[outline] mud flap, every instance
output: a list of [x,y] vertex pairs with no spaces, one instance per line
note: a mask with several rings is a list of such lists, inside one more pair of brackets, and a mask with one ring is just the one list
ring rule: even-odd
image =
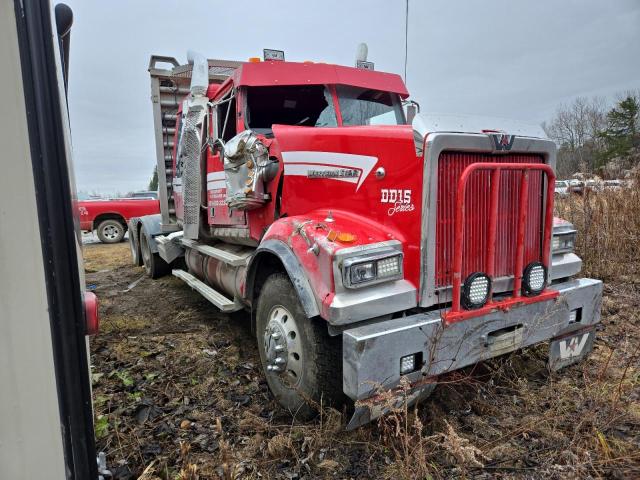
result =
[[398,409],[404,406],[405,402],[410,406],[429,397],[437,385],[435,378],[428,383],[410,388],[406,392],[401,390],[397,393],[390,391],[382,393],[373,397],[355,402],[355,410],[349,422],[346,427],[347,432],[372,421],[388,413],[392,410]]
[[555,371],[583,360],[592,351],[595,338],[595,327],[591,327],[569,333],[555,338],[550,341],[549,356],[548,366],[550,370]]

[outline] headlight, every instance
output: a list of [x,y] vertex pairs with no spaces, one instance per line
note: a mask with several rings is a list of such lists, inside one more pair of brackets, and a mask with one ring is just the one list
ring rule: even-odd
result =
[[547,277],[547,270],[541,262],[533,262],[528,264],[523,273],[522,287],[525,295],[532,296],[540,294],[545,288]]
[[402,253],[395,252],[389,253],[356,257],[345,259],[343,265],[343,282],[345,287],[352,288],[357,288],[377,283],[399,279],[403,277],[402,266]]
[[569,252],[574,252],[577,231],[571,223],[560,219],[556,219],[553,229],[552,236],[551,249],[553,254]]
[[485,274],[481,272],[477,272],[468,276],[463,285],[462,302],[465,309],[475,309],[481,307],[488,301],[491,289],[491,279]]
[[365,263],[355,264],[350,266],[349,271],[349,283],[353,285],[369,282],[376,278],[375,262],[367,262]]
[[575,245],[576,235],[576,231],[570,231],[568,232],[563,232],[554,234],[552,238],[552,253],[557,253],[570,252],[574,251]]

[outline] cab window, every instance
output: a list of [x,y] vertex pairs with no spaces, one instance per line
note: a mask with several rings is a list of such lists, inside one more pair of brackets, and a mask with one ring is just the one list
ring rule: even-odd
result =
[[227,92],[216,101],[221,103],[218,103],[215,109],[216,115],[215,121],[218,137],[226,142],[232,138],[237,134],[236,121],[236,95],[231,91],[232,98],[229,101],[229,95]]
[[343,125],[348,126],[373,125],[400,125],[406,123],[399,95],[393,93],[350,86],[338,85],[337,90]]
[[331,94],[324,85],[310,85],[308,86],[255,87],[247,87],[247,99],[246,120],[248,128],[259,134],[272,135],[272,125],[276,124],[318,127],[337,127],[336,115]]

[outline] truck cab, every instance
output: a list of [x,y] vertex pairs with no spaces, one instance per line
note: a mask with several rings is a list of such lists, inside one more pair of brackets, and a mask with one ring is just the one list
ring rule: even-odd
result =
[[[269,153],[265,173],[268,177],[267,190],[247,192],[245,173],[239,171],[237,177],[225,170],[221,155],[222,148],[208,148],[206,158],[207,224],[210,229],[233,229],[233,235],[225,235],[227,240],[257,246],[266,228],[279,216],[301,214],[318,207],[316,194],[328,186],[333,192],[331,198],[326,198],[324,207],[338,209],[357,198],[363,212],[379,206],[374,200],[378,192],[359,191],[365,179],[371,174],[373,155],[382,148],[388,148],[390,133],[406,152],[405,172],[418,167],[410,126],[407,125],[401,101],[409,95],[400,77],[396,75],[324,64],[285,62],[243,63],[222,85],[208,88],[207,97],[212,106],[206,120],[209,136],[220,147],[243,132],[263,143]],[[228,186],[232,186],[239,201],[252,202],[260,206],[259,212],[252,208],[235,209],[225,201]],[[176,150],[174,155],[172,184],[182,186],[185,173],[184,163]],[[175,193],[177,221],[184,222],[184,196],[179,187]],[[174,144],[179,146],[184,118],[183,109],[180,105]],[[386,160],[379,159],[377,168],[384,169]],[[351,142],[348,150],[338,145],[345,141]],[[389,172],[403,174],[401,170],[394,167]],[[328,156],[320,149],[335,151]],[[267,196],[274,201],[257,198],[261,195]],[[360,198],[369,198],[369,202],[361,203]]]
[[[602,284],[596,280],[576,278],[582,263],[572,250],[576,232],[571,225],[553,221],[555,145],[541,134],[494,120],[462,121],[420,115],[409,125],[401,104],[410,96],[399,75],[337,65],[275,61],[233,62],[210,60],[193,53],[188,67],[161,56],[150,62],[159,170],[161,216],[130,221],[132,253],[140,243],[144,265],[153,277],[171,271],[223,311],[249,310],[268,384],[281,405],[301,416],[313,415],[315,401],[348,397],[356,405],[350,429],[384,413],[380,392],[401,390],[398,398],[413,402],[428,395],[444,373],[543,341],[550,341],[550,367],[557,369],[578,361],[590,352],[598,322]],[[155,64],[160,60],[174,64],[171,70],[159,70]]]

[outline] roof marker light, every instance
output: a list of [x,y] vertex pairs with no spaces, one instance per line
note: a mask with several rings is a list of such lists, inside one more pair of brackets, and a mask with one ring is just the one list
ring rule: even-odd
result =
[[284,51],[281,50],[265,49],[263,51],[263,56],[265,61],[285,61],[285,56]]

